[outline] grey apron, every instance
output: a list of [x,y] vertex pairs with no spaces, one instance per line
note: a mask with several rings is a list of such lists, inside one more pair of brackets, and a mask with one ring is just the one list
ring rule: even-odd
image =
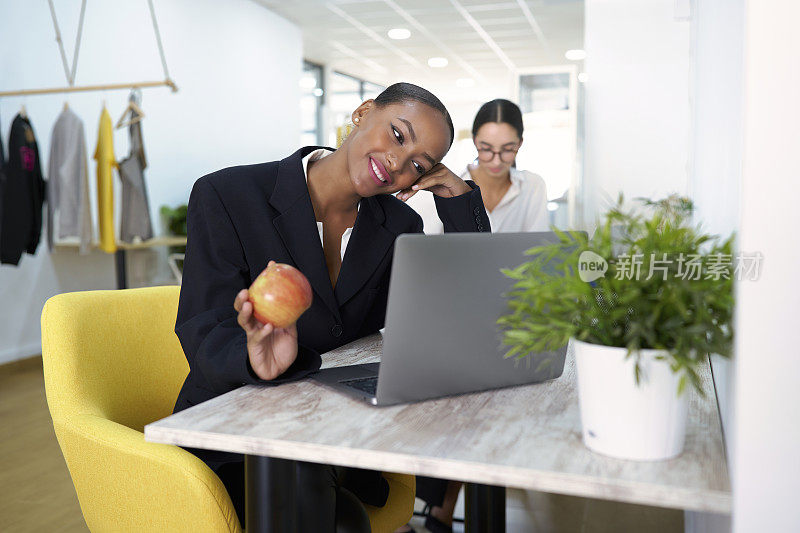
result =
[[[130,151],[129,156],[119,163],[119,173],[122,184],[121,204],[122,208],[121,217],[120,240],[124,242],[133,242],[136,237],[145,240],[152,239],[153,233],[146,187],[143,172],[147,165],[142,139],[141,120],[129,125],[130,143]],[[132,109],[130,117],[134,118],[138,115]]]

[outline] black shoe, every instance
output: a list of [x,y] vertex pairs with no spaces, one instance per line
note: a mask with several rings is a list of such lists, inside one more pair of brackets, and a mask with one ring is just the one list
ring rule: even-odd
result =
[[432,515],[431,516],[430,510],[426,517],[425,522],[425,528],[429,530],[432,533],[453,533],[453,527],[444,523]]

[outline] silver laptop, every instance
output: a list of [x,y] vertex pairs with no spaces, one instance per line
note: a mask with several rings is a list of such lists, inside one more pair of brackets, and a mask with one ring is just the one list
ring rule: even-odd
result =
[[376,405],[389,405],[477,391],[541,382],[559,377],[563,371],[567,346],[553,352],[535,353],[521,360],[503,358],[509,347],[502,344],[502,334],[495,321],[508,311],[505,294],[512,286],[514,281],[502,275],[501,268],[513,268],[530,259],[524,252],[534,246],[558,240],[554,232],[531,233],[455,233],[439,235],[403,234],[395,241],[381,362],[325,369],[313,375],[313,379]]

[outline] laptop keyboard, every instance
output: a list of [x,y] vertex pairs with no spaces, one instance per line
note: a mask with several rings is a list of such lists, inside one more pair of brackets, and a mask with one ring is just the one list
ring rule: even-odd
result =
[[376,395],[378,376],[373,377],[352,379],[340,381],[341,384],[348,386],[367,393],[372,396]]

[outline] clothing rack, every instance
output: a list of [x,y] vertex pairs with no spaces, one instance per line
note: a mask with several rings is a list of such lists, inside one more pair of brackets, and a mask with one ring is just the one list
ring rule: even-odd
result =
[[62,87],[58,88],[30,89],[11,91],[4,91],[0,92],[0,97],[21,96],[62,93],[94,91],[147,88],[166,86],[171,88],[172,92],[177,92],[179,87],[170,79],[168,78],[163,81],[151,81],[128,83]]

